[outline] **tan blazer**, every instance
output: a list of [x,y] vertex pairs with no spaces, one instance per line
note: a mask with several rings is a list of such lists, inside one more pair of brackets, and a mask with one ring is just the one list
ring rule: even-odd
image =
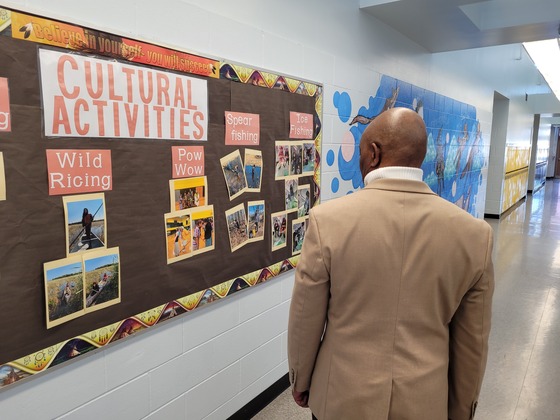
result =
[[311,211],[301,258],[297,268],[290,313],[288,336],[288,352],[292,387],[299,391],[310,390],[309,406],[319,420],[446,420],[467,420],[474,415],[486,363],[491,314],[491,300],[494,287],[492,258],[492,231],[489,225],[434,194],[425,183],[418,181],[383,179],[374,181],[361,191],[320,205]]

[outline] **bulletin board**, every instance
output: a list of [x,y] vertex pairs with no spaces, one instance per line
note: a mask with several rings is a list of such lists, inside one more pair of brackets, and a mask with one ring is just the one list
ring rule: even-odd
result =
[[319,203],[322,85],[146,43],[62,22],[0,8],[0,311],[0,388],[209,303],[271,279],[296,266],[303,241],[309,208]]

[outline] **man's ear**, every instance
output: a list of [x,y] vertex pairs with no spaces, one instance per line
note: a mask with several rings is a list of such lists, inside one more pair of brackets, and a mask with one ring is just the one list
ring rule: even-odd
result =
[[372,149],[371,154],[372,152],[372,157],[370,165],[371,168],[377,168],[379,165],[381,161],[381,149],[377,143],[373,142],[372,144],[371,142]]

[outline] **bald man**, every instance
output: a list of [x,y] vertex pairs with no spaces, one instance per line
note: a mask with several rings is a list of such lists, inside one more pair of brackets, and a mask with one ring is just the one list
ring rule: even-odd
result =
[[492,231],[489,225],[434,194],[422,180],[421,166],[427,147],[426,129],[420,116],[406,108],[395,108],[382,113],[365,129],[360,146],[360,166],[366,188],[353,194],[324,203],[311,210],[306,236],[297,270],[290,311],[288,335],[288,354],[293,397],[300,406],[309,407],[318,420],[465,420],[473,418],[486,364],[493,289]]

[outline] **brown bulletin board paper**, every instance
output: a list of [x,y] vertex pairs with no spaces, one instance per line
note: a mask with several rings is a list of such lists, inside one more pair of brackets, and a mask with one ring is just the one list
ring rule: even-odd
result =
[[[314,133],[316,159],[313,174],[297,167],[275,177],[276,145],[285,141],[288,162],[292,146],[303,145],[302,140],[289,140],[291,110],[321,118],[316,109],[322,109],[322,88],[295,79],[200,57],[49,19],[13,12],[11,29],[0,32],[0,77],[9,80],[10,131],[0,131],[0,178],[0,216],[0,250],[2,289],[0,296],[0,336],[11,338],[0,349],[0,383],[1,387],[183,313],[271,279],[296,266],[292,243],[293,221],[298,218],[297,185],[311,185],[311,208],[318,200],[318,156],[321,132]],[[111,189],[50,195],[46,150],[62,150],[80,153],[110,151]],[[164,92],[147,102],[138,102],[139,90],[132,87],[132,102],[126,102],[128,91],[126,77],[109,89],[109,77],[123,71],[145,76],[170,87],[180,82],[194,97],[176,100],[174,87],[168,103]],[[226,146],[225,142],[225,111],[259,116],[259,144]],[[161,218],[175,211],[186,211],[190,219],[181,221],[189,257],[168,264],[167,225]],[[175,181],[195,175],[206,179],[199,187],[199,206],[183,205],[171,196],[170,179],[182,173]],[[100,65],[107,105],[102,107],[103,123],[86,87],[75,80],[78,73],[85,77],[86,62],[93,69]],[[226,213],[235,208],[245,210],[246,223],[253,226],[252,238],[232,252]],[[116,286],[113,297],[88,304],[88,297],[96,293],[91,279],[80,280],[80,264],[82,278],[89,272],[99,284],[107,270],[107,282]],[[180,139],[178,124],[175,128],[175,140],[170,140],[171,108],[191,111],[182,121],[189,121],[190,139]],[[64,275],[76,276],[67,303],[80,296],[86,304],[55,312],[65,288]],[[279,212],[285,215],[286,241],[283,247],[274,246],[272,217]],[[231,195],[221,159],[238,164],[236,175],[242,186]],[[81,220],[85,207],[95,215],[91,231],[98,239],[88,238]],[[61,31],[49,42],[36,31],[56,25]],[[103,267],[85,268],[89,261],[113,255],[115,259]],[[201,132],[194,120],[189,103],[204,115]],[[198,221],[202,234],[195,249],[190,234]],[[286,207],[286,180],[289,176],[292,184],[288,213]],[[144,105],[148,106],[151,125],[144,132]],[[203,88],[206,110],[193,89],[195,85]],[[59,83],[57,70],[63,57],[64,87]],[[259,185],[250,170],[262,163]],[[62,95],[69,122],[61,106],[54,108],[56,97]],[[120,135],[114,126],[115,109],[119,110]],[[172,147],[198,147],[203,149],[184,149],[174,157]],[[49,278],[59,280],[52,290],[49,304]],[[250,207],[262,206],[251,221]],[[54,113],[44,115],[46,100]],[[65,272],[60,268],[74,264],[76,270]],[[187,165],[173,172],[174,163]],[[74,98],[67,98],[79,87],[80,93]],[[160,99],[165,110],[154,109]],[[60,269],[49,277],[44,271]],[[26,301],[26,311],[21,310],[21,301]],[[89,201],[98,203],[91,210]],[[147,65],[148,52],[153,60]],[[82,244],[71,249],[72,242]],[[161,112],[161,124],[156,123]]]

